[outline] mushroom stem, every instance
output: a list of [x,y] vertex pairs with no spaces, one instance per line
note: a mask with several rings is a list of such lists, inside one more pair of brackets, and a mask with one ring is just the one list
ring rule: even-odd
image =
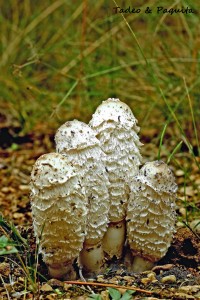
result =
[[126,231],[125,220],[122,220],[118,222],[110,222],[106,233],[104,236],[103,241],[103,249],[108,255],[110,257],[117,256],[115,257],[120,258],[122,255],[123,248],[125,241],[126,235]]
[[152,269],[152,268],[154,265],[154,263],[141,257],[137,256],[135,256],[132,265],[132,271],[135,272],[141,272],[146,271]]
[[74,279],[76,278],[76,274],[72,265],[72,264],[71,260],[70,262],[62,263],[56,263],[48,264],[48,270],[50,277],[57,279]]
[[103,264],[104,260],[104,253],[103,251],[101,242],[94,245],[87,245],[87,240],[84,244],[83,248],[80,253],[79,262],[86,272],[94,272],[97,274],[99,273]]

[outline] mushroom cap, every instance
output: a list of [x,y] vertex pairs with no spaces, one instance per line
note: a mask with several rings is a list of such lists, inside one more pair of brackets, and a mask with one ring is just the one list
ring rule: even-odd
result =
[[91,128],[86,124],[82,122],[77,120],[72,120],[74,121],[69,121],[62,125],[57,131],[56,136],[55,134],[56,150],[60,153],[67,152],[71,150],[79,150],[87,148],[95,145],[99,145],[99,141],[98,140],[95,136],[95,134]]
[[71,177],[75,176],[75,171],[73,167],[71,165],[67,164],[65,159],[61,154],[57,153],[48,153],[50,154],[45,154],[39,157],[34,166],[33,167],[31,174],[31,179],[35,186],[39,188],[47,188],[54,185],[63,184],[68,181]]
[[95,129],[97,127],[101,124],[105,122],[114,122],[118,124],[120,126],[131,127],[135,126],[135,130],[137,127],[137,131],[139,131],[139,128],[135,125],[137,124],[137,120],[134,116],[131,110],[128,105],[118,99],[112,98],[110,98],[105,101],[103,101],[101,105],[98,106],[95,112],[92,117],[92,119],[90,122],[90,126]]
[[175,178],[172,171],[168,165],[162,161],[154,161],[152,162],[146,162],[142,168],[140,169],[139,174],[135,176],[135,180],[147,185],[154,189],[154,190],[158,192],[175,193],[177,190],[177,185],[175,182]]

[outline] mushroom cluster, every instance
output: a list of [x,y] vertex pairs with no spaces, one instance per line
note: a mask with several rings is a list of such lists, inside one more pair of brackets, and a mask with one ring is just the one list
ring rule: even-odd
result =
[[115,257],[121,259],[126,240],[132,254],[131,267],[133,271],[141,271],[149,268],[157,261],[165,255],[170,245],[175,227],[175,195],[177,188],[174,177],[171,170],[164,162],[160,161],[146,163],[140,170],[142,159],[140,152],[141,143],[138,136],[139,128],[136,120],[130,108],[118,99],[110,98],[102,103],[97,109],[88,125],[77,120],[68,121],[59,128],[55,136],[56,152],[42,155],[36,162],[31,173],[31,201],[33,216],[33,224],[37,242],[44,261],[47,264],[50,276],[56,278],[70,278],[74,272],[73,265],[76,258],[80,267],[86,272],[100,273],[105,260]]

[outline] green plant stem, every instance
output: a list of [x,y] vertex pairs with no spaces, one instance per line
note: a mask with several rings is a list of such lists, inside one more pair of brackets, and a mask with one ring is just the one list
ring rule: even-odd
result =
[[168,124],[169,123],[165,123],[165,124],[161,133],[159,145],[158,154],[157,159],[160,160],[161,154],[161,150],[163,142],[163,140]]
[[175,154],[180,148],[183,142],[184,141],[180,141],[173,150],[169,156],[167,160],[167,164],[169,164],[172,158]]

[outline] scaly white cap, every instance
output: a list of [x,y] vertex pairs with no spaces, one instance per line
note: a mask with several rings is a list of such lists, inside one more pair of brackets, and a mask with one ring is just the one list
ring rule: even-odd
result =
[[95,134],[91,128],[86,124],[82,122],[77,120],[72,120],[74,121],[69,121],[62,125],[57,131],[56,136],[55,134],[56,149],[59,153],[63,153],[74,149],[79,150],[87,148],[95,145],[99,145],[99,142],[95,136]]
[[144,164],[139,173],[136,177],[135,180],[139,179],[142,183],[146,184],[151,187],[156,191],[158,192],[175,193],[177,190],[177,185],[175,182],[175,178],[172,171],[169,166],[162,161],[155,161],[151,162],[148,162]]
[[139,128],[135,125],[137,124],[137,120],[134,116],[130,108],[126,103],[122,102],[118,99],[112,98],[110,98],[105,101],[103,101],[101,105],[98,106],[95,112],[92,117],[92,120],[90,121],[90,125],[93,129],[97,127],[101,124],[105,122],[112,122],[112,121],[116,123],[120,126],[130,127],[130,128],[134,126],[139,132]]

